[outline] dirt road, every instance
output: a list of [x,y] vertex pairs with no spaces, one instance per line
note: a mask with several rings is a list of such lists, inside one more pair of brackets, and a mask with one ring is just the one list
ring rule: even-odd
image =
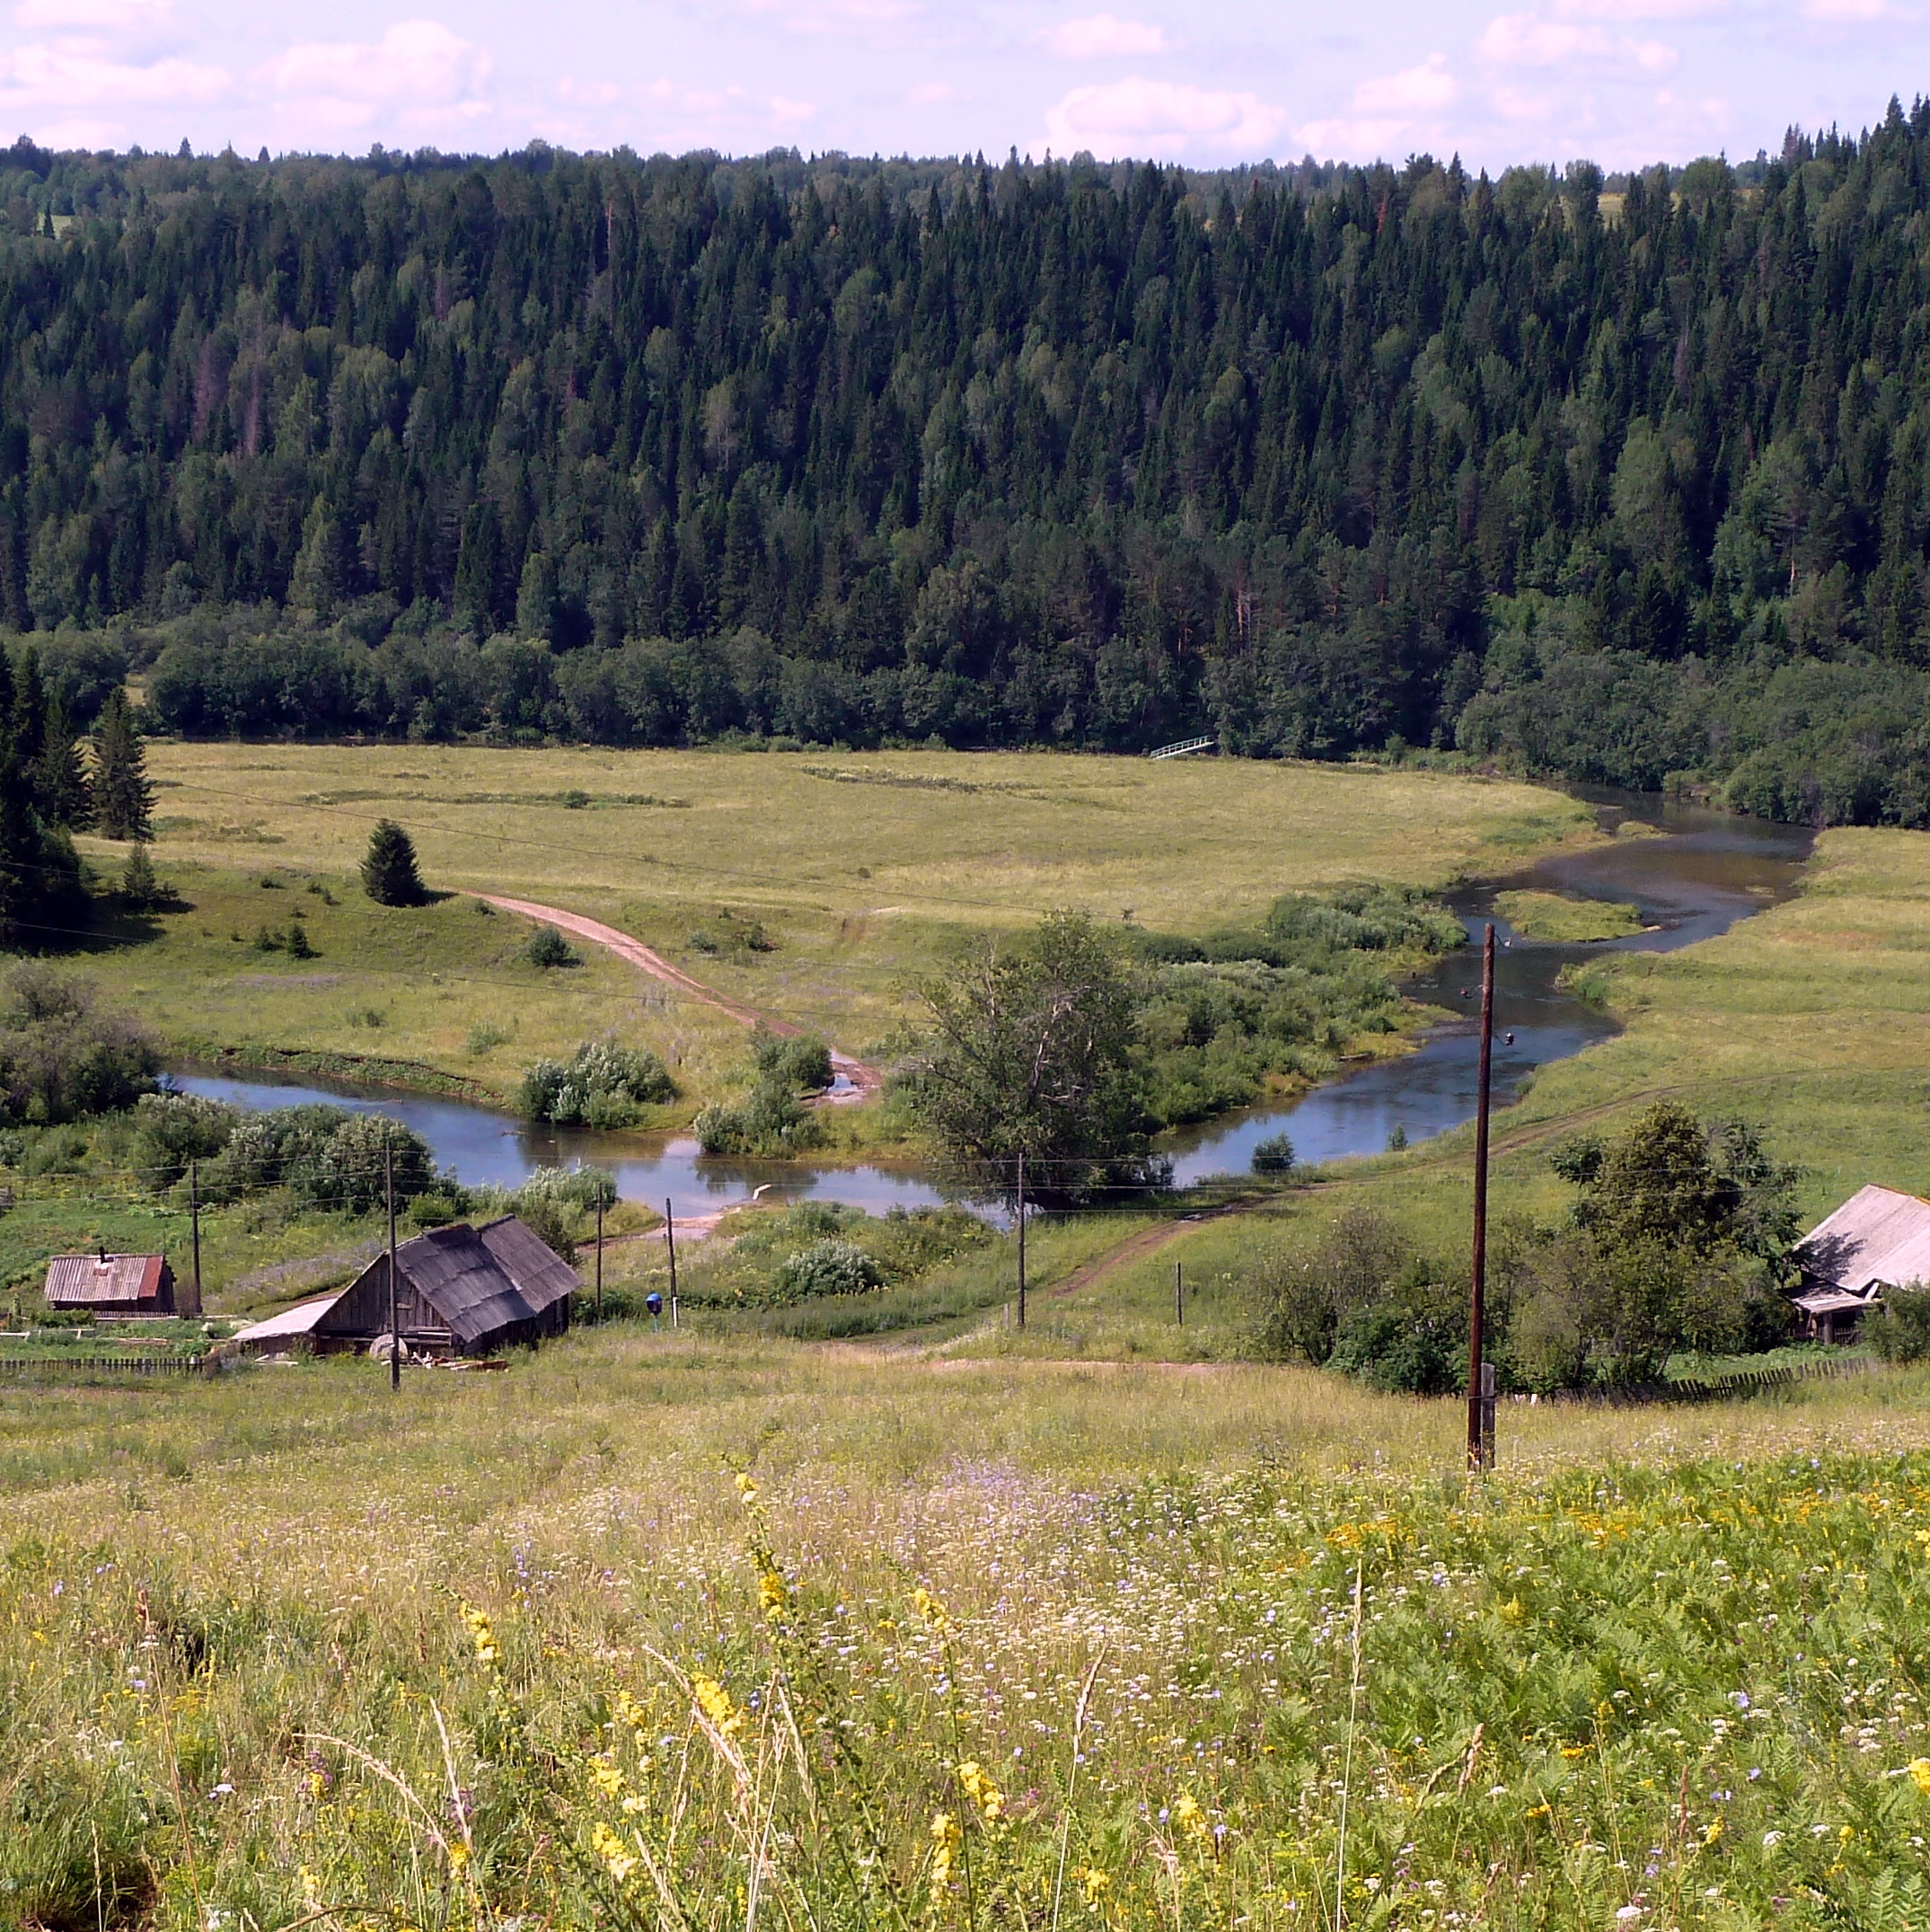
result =
[[[724,1014],[747,1028],[762,1028],[780,1036],[795,1037],[802,1030],[793,1024],[770,1019],[703,984],[640,941],[617,929],[566,910],[492,894],[474,895],[498,908],[548,925],[610,951],[646,974]],[[830,1055],[837,1084],[820,1098],[825,1105],[852,1105],[869,1098],[883,1089],[880,1071],[833,1048]]]

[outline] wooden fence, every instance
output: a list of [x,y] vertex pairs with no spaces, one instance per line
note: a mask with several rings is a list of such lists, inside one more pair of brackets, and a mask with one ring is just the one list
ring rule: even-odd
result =
[[1658,1381],[1594,1389],[1556,1391],[1538,1398],[1541,1402],[1574,1403],[1618,1407],[1663,1403],[1691,1404],[1752,1396],[1791,1386],[1802,1381],[1853,1377],[1871,1373],[1877,1365],[1867,1356],[1853,1355],[1837,1358],[1826,1358],[1718,1377]]
[[74,1356],[0,1356],[0,1379],[20,1381],[75,1380],[95,1375],[151,1377],[163,1376],[211,1378],[250,1365],[245,1358],[236,1355],[167,1356],[136,1354],[77,1354]]

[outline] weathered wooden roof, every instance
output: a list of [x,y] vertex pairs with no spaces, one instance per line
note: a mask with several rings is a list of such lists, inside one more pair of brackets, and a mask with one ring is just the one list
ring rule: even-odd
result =
[[1930,1200],[1873,1184],[1863,1188],[1802,1238],[1795,1256],[1806,1275],[1837,1288],[1864,1295],[1873,1287],[1930,1281]]
[[576,1271],[516,1216],[509,1215],[482,1225],[476,1231],[481,1241],[534,1310],[542,1310],[578,1290],[581,1284]]
[[250,1346],[278,1340],[297,1338],[313,1334],[317,1325],[340,1298],[341,1290],[303,1302],[239,1329],[232,1340]]
[[1794,1306],[1811,1316],[1825,1316],[1854,1311],[1867,1311],[1876,1303],[1873,1297],[1842,1289],[1826,1288],[1794,1297]]
[[400,1245],[395,1254],[399,1274],[434,1308],[458,1343],[465,1347],[536,1317],[580,1285],[573,1270],[517,1219],[510,1215],[477,1229],[463,1222],[430,1231]]
[[167,1266],[161,1255],[112,1254],[57,1255],[49,1259],[45,1290],[47,1301],[57,1308],[113,1305],[129,1306],[159,1301]]

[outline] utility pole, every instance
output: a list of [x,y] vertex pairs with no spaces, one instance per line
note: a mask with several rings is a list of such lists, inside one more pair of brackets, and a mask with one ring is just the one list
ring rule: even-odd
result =
[[1174,1271],[1174,1290],[1176,1325],[1184,1325],[1184,1294],[1183,1263],[1176,1260]]
[[676,1257],[673,1202],[669,1197],[665,1200],[665,1234],[668,1257],[669,1282],[673,1328],[677,1327],[677,1287]]
[[1017,1328],[1022,1331],[1027,1326],[1027,1246],[1025,1176],[1025,1156],[1022,1151],[1018,1157],[1017,1176],[1018,1290],[1017,1294]]
[[1484,948],[1476,1152],[1467,1394],[1467,1459],[1470,1471],[1478,1472],[1492,1466],[1494,1456],[1492,1413],[1493,1370],[1484,1360],[1485,1285],[1490,1124],[1490,1095],[1495,943],[1493,922],[1486,925]]
[[198,1316],[203,1314],[203,1296],[198,1188],[198,1161],[190,1161],[189,1172],[193,1313]]
[[384,1180],[388,1235],[388,1286],[391,1350],[390,1363],[392,1392],[400,1390],[401,1350],[400,1327],[396,1251],[396,1229],[392,1169],[392,1146],[384,1142]]
[[599,1189],[596,1205],[596,1233],[595,1306],[596,1321],[600,1325],[603,1315],[604,1236],[604,1204]]

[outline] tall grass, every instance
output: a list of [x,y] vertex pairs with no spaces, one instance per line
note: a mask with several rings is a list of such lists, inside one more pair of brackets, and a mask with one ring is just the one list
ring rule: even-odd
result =
[[0,1924],[211,1926],[1031,1926],[1080,1925],[1297,1928],[1350,1927],[1916,1926],[1925,1914],[1926,1754],[1915,1591],[1930,1531],[1930,1379],[1904,1373],[1721,1412],[1555,1417],[1511,1409],[1503,1472],[1474,1489],[1455,1474],[1452,1407],[1378,1400],[1303,1372],[841,1361],[819,1352],[602,1333],[488,1379],[419,1374],[394,1401],[366,1363],[260,1372],[252,1387],[0,1398],[10,1486],[0,1525]]

